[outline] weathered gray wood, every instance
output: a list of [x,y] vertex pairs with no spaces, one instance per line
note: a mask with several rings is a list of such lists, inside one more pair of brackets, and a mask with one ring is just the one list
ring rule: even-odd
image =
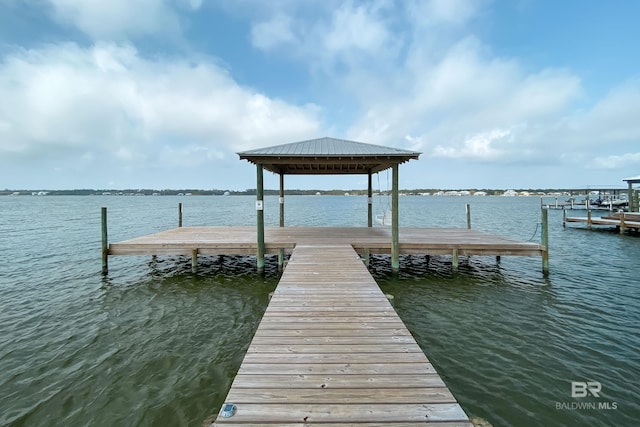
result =
[[107,219],[107,208],[102,206],[101,211],[101,225],[102,247],[102,274],[107,276],[108,272],[108,263],[109,247],[108,242]]
[[[200,255],[220,255],[235,254],[240,255],[257,254],[256,227],[181,227],[175,229],[140,237],[109,245],[109,255],[190,255],[192,249],[197,248]],[[453,249],[457,249],[459,256],[542,256],[544,246],[537,244],[510,240],[499,236],[468,229],[447,229],[401,228],[399,232],[399,253],[404,254],[437,255],[451,255]],[[381,227],[265,227],[264,254],[280,254],[282,248],[289,254],[296,245],[307,244],[349,244],[361,255],[368,249],[371,253],[392,253],[391,231]],[[634,225],[625,218],[625,226]],[[619,224],[619,218],[615,218],[614,225]],[[337,284],[340,278],[335,275]]]
[[316,247],[299,243],[295,249],[267,308],[229,392],[226,400],[237,405],[237,413],[231,418],[217,418],[216,424],[276,425],[326,423],[348,424],[373,422],[377,425],[411,423],[457,422],[467,427],[469,420],[354,251],[348,244]]
[[254,404],[246,403],[240,405],[234,417],[226,419],[219,418],[217,422],[220,426],[229,423],[259,420],[263,423],[277,423],[304,422],[313,423],[336,422],[354,423],[365,422],[390,423],[401,422],[458,421],[468,422],[468,418],[457,403],[407,404],[381,404],[357,403],[347,405],[339,404],[288,404],[284,403],[270,404]]
[[325,404],[334,404],[346,401],[353,403],[367,403],[376,402],[404,404],[409,403],[456,403],[449,390],[442,387],[416,389],[412,388],[380,389],[373,388],[359,389],[347,389],[325,388],[303,390],[297,389],[265,389],[257,395],[255,389],[234,388],[228,396],[228,400],[236,404],[249,403],[279,403],[283,402],[290,403]]

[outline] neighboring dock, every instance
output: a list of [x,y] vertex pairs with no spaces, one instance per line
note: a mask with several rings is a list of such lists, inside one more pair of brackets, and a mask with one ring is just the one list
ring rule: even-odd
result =
[[587,225],[587,228],[592,228],[593,225],[602,226],[615,227],[621,234],[628,230],[638,232],[640,229],[640,213],[635,213],[621,212],[605,216],[597,217],[592,216],[591,211],[587,211],[587,217],[567,217],[565,211],[563,217],[563,227],[568,223],[583,223]]
[[468,418],[413,338],[350,244],[317,243],[296,245],[225,401],[236,405],[235,414],[228,418],[218,417],[214,425],[221,426],[275,425],[279,426],[330,425],[426,425],[472,427]]

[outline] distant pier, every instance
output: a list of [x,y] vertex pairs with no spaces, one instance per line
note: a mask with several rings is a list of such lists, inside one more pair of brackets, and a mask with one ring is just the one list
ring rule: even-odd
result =
[[563,227],[568,223],[581,223],[586,225],[589,230],[594,226],[606,226],[612,228],[616,228],[621,234],[627,231],[638,232],[640,231],[640,213],[619,212],[603,216],[594,216],[589,209],[585,217],[566,217],[566,210],[563,214]]

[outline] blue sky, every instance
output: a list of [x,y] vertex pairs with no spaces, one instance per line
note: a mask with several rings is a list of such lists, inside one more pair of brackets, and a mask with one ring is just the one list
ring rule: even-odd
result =
[[[400,167],[400,185],[404,188],[540,188],[622,186],[622,178],[640,174],[640,57],[638,53],[640,2],[626,1],[465,0],[397,1],[201,0],[1,0],[0,13],[0,189],[129,188],[211,188],[241,190],[255,187],[254,166],[238,159],[237,151],[328,136],[421,151],[421,158]],[[287,177],[287,188],[366,188],[366,177],[325,176],[297,177]],[[267,173],[264,186],[277,189],[278,177]]]

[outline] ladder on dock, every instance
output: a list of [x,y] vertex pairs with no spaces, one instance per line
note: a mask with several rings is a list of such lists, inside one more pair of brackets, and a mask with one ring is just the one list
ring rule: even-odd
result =
[[296,245],[227,396],[226,402],[235,404],[235,412],[229,417],[218,416],[213,426],[249,426],[264,425],[291,426],[317,425],[332,426],[356,423],[362,426],[399,425],[406,426],[429,423],[442,427],[471,427],[468,417],[450,392],[372,277],[351,245]]

